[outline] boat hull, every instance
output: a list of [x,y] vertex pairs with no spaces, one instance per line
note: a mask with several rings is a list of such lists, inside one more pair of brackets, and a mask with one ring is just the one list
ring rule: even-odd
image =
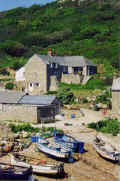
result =
[[49,148],[44,147],[44,145],[40,144],[38,144],[37,147],[38,150],[43,153],[54,159],[58,159],[57,160],[69,162],[69,157],[70,153],[68,152],[63,153],[59,151],[53,150],[47,149]]
[[103,158],[108,161],[110,161],[114,163],[117,163],[118,162],[118,158],[115,156],[115,152],[112,153],[112,152],[103,151],[100,147],[99,145],[94,145],[96,144],[93,145],[97,153]]
[[8,181],[12,180],[16,180],[17,181],[22,180],[20,181],[24,180],[28,180],[28,179],[32,174],[32,167],[28,167],[30,168],[26,168],[26,171],[10,171],[9,169],[7,170],[3,169],[5,170],[0,169],[0,180],[10,180]]
[[80,141],[79,141],[72,137],[61,133],[56,133],[56,131],[54,131],[54,138],[57,143],[61,144],[61,146],[71,149],[73,152],[77,152],[82,153],[84,152],[84,143]]
[[21,161],[19,161],[15,160],[14,156],[12,154],[11,156],[11,164],[15,166],[20,166],[28,168],[31,166],[33,170],[34,173],[45,175],[58,175],[56,174],[60,175],[64,174],[64,165],[62,163],[58,165],[48,164],[40,164],[42,165],[38,164],[40,165],[29,164],[25,162]]

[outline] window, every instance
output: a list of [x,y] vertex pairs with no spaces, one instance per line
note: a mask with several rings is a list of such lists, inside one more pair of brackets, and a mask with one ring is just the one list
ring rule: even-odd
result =
[[30,87],[34,86],[32,85],[34,84],[30,83]]
[[53,64],[51,62],[50,67],[53,68]]
[[36,88],[37,87],[40,87],[40,84],[39,83],[35,83]]
[[63,73],[68,73],[68,67],[67,66],[63,66],[62,69]]
[[55,68],[57,69],[58,68],[58,64],[55,64]]

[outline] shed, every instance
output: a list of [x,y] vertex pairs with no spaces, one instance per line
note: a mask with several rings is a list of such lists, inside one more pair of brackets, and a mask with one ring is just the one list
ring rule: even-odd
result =
[[22,93],[18,92],[11,92],[4,91],[0,92],[0,120],[16,120],[32,122],[35,121],[35,122],[39,122],[42,120],[54,120],[56,114],[58,114],[60,110],[60,103],[56,96],[50,96],[44,95],[36,96],[26,95]]

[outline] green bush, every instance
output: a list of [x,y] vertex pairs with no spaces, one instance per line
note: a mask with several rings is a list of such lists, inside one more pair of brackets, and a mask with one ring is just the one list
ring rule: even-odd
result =
[[107,104],[110,109],[111,107],[111,92],[110,91],[106,91],[104,94],[97,96],[94,102],[94,104],[103,103],[103,104]]
[[25,49],[23,44],[17,41],[10,40],[6,40],[0,47],[4,50],[5,50],[5,52],[11,55],[16,56],[22,56],[24,54],[25,50]]
[[88,100],[86,98],[82,98],[82,102],[83,104],[88,103]]
[[36,133],[40,131],[40,128],[33,128],[29,123],[25,123],[23,124],[19,124],[17,125],[13,124],[9,124],[10,129],[11,127],[12,132],[14,132],[15,133],[24,131],[32,133],[32,132],[36,132]]
[[118,133],[120,133],[120,122],[116,119],[111,119],[109,120],[102,120],[96,123],[92,123],[94,122],[88,124],[88,127],[93,129],[97,129],[95,130],[105,133],[109,133],[113,135],[113,136],[117,136]]
[[70,88],[60,88],[57,93],[57,98],[62,102],[60,103],[67,104],[71,104],[75,102],[75,97],[72,92]]
[[13,90],[12,89],[14,88],[14,84],[12,83],[8,83],[5,85],[5,89]]

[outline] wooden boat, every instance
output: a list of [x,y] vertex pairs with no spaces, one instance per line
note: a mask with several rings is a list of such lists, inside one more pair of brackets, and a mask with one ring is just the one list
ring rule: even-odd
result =
[[119,162],[120,160],[120,152],[118,152],[109,144],[102,142],[104,141],[99,141],[99,142],[96,140],[94,140],[94,144],[93,145],[97,153],[102,157],[107,160],[114,162]]
[[4,163],[0,163],[0,180],[10,180],[8,181],[13,180],[17,180],[15,181],[22,180],[20,181],[24,180],[28,180],[29,178],[32,174],[32,167],[25,168],[23,167],[19,167],[18,165],[18,167],[10,165]]
[[[64,173],[64,164],[62,163],[57,164],[53,164],[41,163],[41,164],[39,163],[38,165],[33,162],[32,163],[28,163],[25,161],[17,161],[13,155],[12,154],[10,155],[11,159],[11,165],[18,166],[20,166],[28,168],[31,166],[33,170],[34,173],[46,175],[63,175]],[[17,158],[21,157],[21,155],[17,154],[16,156]],[[26,158],[25,156],[24,158]]]
[[60,145],[54,142],[49,142],[49,141],[42,138],[39,138],[37,144],[37,149],[42,152],[53,158],[66,161],[71,162],[73,162],[72,153],[71,149],[61,147]]
[[77,152],[82,153],[84,152],[84,142],[79,141],[72,137],[68,135],[61,133],[57,133],[55,129],[54,132],[55,133],[53,133],[55,141],[65,148],[73,149],[72,150],[73,152]]

